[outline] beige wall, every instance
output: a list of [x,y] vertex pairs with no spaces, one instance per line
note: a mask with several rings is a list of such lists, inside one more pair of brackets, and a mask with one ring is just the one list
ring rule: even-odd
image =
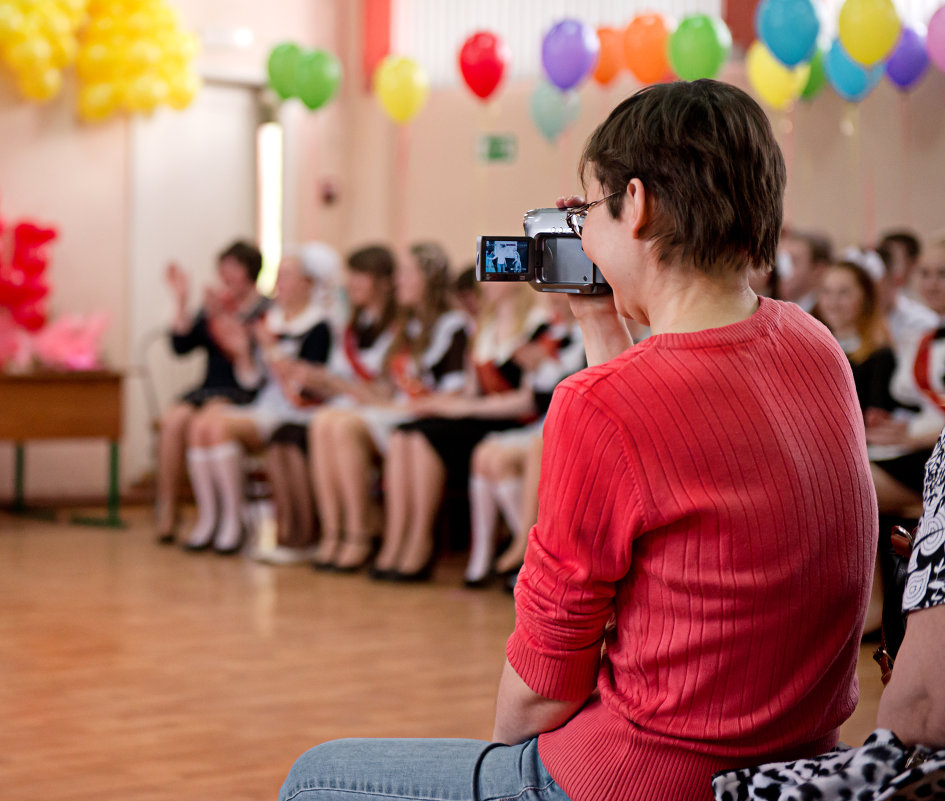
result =
[[[553,146],[539,137],[528,115],[529,83],[507,85],[495,103],[483,105],[462,87],[434,89],[427,107],[408,128],[398,128],[385,117],[372,97],[364,94],[359,76],[359,4],[348,0],[281,0],[264,4],[251,0],[182,0],[176,5],[195,29],[249,27],[256,33],[253,46],[245,50],[219,48],[202,54],[201,69],[210,74],[261,78],[265,53],[284,38],[334,50],[344,62],[346,78],[339,99],[316,115],[303,112],[294,102],[284,109],[289,165],[286,181],[286,239],[322,238],[345,250],[370,241],[442,240],[459,266],[472,261],[476,233],[518,233],[522,212],[578,187],[575,167],[583,140],[612,106],[636,87],[627,79],[608,91],[591,84],[582,90],[582,112],[572,131]],[[52,271],[55,312],[107,310],[113,319],[105,347],[110,364],[132,368],[133,344],[129,340],[129,200],[132,196],[128,163],[133,128],[120,119],[94,128],[78,125],[71,112],[71,85],[62,101],[41,109],[18,101],[7,80],[0,80],[0,207],[7,220],[29,215],[59,225],[63,236],[55,249]],[[934,72],[906,99],[884,83],[861,105],[851,108],[828,90],[790,115],[772,116],[790,168],[787,207],[790,222],[831,232],[840,244],[865,240],[889,225],[910,225],[925,236],[945,227],[942,178],[945,173],[945,76]],[[57,443],[31,446],[27,487],[36,495],[100,493],[106,468],[103,445]],[[515,134],[520,155],[514,164],[482,165],[474,159],[477,137],[486,131]],[[0,497],[9,497],[12,484],[11,448],[0,444]],[[323,179],[337,182],[339,202],[325,207],[319,196]],[[733,64],[724,77],[744,86],[743,69]]]

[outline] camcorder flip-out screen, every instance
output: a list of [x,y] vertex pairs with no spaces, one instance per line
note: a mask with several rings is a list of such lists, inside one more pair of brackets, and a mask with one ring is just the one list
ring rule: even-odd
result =
[[571,229],[568,223],[566,210],[554,208],[528,210],[523,219],[526,236],[482,236],[478,238],[476,277],[478,281],[528,281],[538,291],[576,294],[608,294],[611,289],[597,267],[583,251],[581,240]]
[[522,236],[488,237],[478,237],[478,249],[476,267],[476,276],[478,281],[531,281],[534,277],[530,267],[534,259],[533,252],[534,242],[531,238]]

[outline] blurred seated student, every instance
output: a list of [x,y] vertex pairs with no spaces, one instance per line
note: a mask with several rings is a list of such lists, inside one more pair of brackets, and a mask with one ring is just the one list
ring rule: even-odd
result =
[[478,320],[481,314],[483,298],[480,284],[476,279],[475,266],[473,265],[464,269],[456,278],[453,284],[453,293],[457,307],[465,312],[471,321]]
[[[537,495],[543,420],[527,426],[489,434],[473,451],[469,486],[471,546],[465,577],[466,587],[475,588],[487,586],[493,577],[517,572],[523,563],[528,533],[537,518]],[[540,339],[519,349],[515,358],[532,372],[531,384],[536,408],[544,415],[550,405],[553,390],[561,380],[586,367],[583,337],[565,294],[547,294],[553,317],[550,326]],[[510,544],[493,564],[500,513],[513,536]]]
[[[779,275],[776,263],[769,270],[762,267],[753,269],[749,274],[749,286],[757,295],[767,297],[774,299],[780,299]],[[784,254],[779,254],[782,258]]]
[[379,512],[372,505],[371,492],[378,465],[386,453],[391,435],[398,425],[413,418],[409,405],[411,400],[437,393],[449,394],[463,391],[468,318],[463,312],[451,308],[449,264],[445,251],[435,243],[418,243],[410,248],[409,256],[398,264],[396,275],[396,297],[400,309],[396,337],[388,353],[384,379],[390,382],[393,394],[387,402],[320,410],[310,428],[312,465],[323,537],[337,549],[320,554],[319,565],[350,573],[363,567],[372,555],[375,538],[380,537]]
[[[347,259],[346,285],[350,316],[335,338],[336,344],[327,365],[297,363],[292,377],[297,384],[324,401],[314,415],[314,420],[328,412],[387,401],[392,393],[387,367],[389,353],[396,337],[398,312],[393,282],[395,271],[395,256],[386,246],[372,245],[354,251]],[[317,511],[322,521],[320,541],[311,561],[317,566],[328,568],[335,564],[341,542],[340,524],[331,517],[338,510],[335,503]],[[299,511],[304,515],[313,515],[312,499],[325,500],[353,490],[346,485],[341,485],[336,473],[319,470],[317,463],[314,471],[302,471],[309,482],[308,509]],[[295,430],[286,446],[296,449],[295,460],[302,458],[306,466],[316,461],[317,445],[314,439],[315,426],[311,415],[306,421],[293,423]],[[340,459],[355,454],[337,454]],[[296,500],[300,503],[305,501],[300,494]],[[344,564],[351,557],[346,552]]]
[[902,604],[903,614],[907,615],[905,635],[896,656],[891,678],[880,700],[876,726],[893,731],[905,745],[921,744],[933,748],[945,748],[945,685],[942,681],[942,666],[945,662],[945,432],[943,432],[926,467],[924,486],[924,509],[915,537]]
[[832,246],[829,237],[818,233],[809,233],[788,229],[783,233],[777,261],[778,277],[778,289],[781,299],[795,303],[807,312],[811,311],[816,301],[816,292],[822,268],[831,262]]
[[829,328],[850,360],[861,410],[878,409],[888,413],[893,411],[897,405],[890,395],[890,385],[895,367],[895,357],[891,348],[887,324],[882,312],[877,284],[862,266],[848,260],[824,267],[812,314]]
[[537,303],[538,296],[530,287],[517,283],[496,282],[483,285],[484,309],[471,350],[471,369],[463,395],[434,395],[413,400],[412,410],[419,418],[400,426],[391,436],[385,467],[385,528],[382,547],[371,570],[374,578],[397,581],[418,581],[430,578],[434,555],[433,528],[448,478],[453,486],[467,488],[469,479],[469,463],[473,449],[488,433],[516,428],[535,420],[538,415],[529,370],[515,358],[522,345],[537,342],[547,329],[547,314]]
[[185,394],[163,414],[160,424],[160,437],[157,458],[157,475],[155,521],[157,540],[163,544],[173,543],[176,535],[179,484],[184,465],[188,428],[197,410],[206,405],[227,403],[241,406],[251,401],[254,393],[241,387],[235,377],[229,356],[217,342],[216,330],[224,318],[233,318],[248,325],[264,313],[269,301],[256,292],[256,281],[262,266],[262,255],[254,245],[237,240],[221,252],[217,261],[217,273],[220,285],[206,288],[202,307],[194,314],[188,308],[190,281],[188,275],[175,263],[169,264],[166,271],[166,282],[174,295],[176,312],[171,331],[171,344],[175,354],[184,355],[198,349],[206,351],[206,366],[202,383]]
[[[241,549],[246,534],[243,522],[244,492],[243,450],[261,450],[279,427],[286,423],[306,419],[311,413],[308,405],[312,400],[293,379],[294,368],[299,362],[324,363],[330,355],[332,336],[324,305],[315,292],[320,280],[337,271],[339,258],[332,248],[320,243],[310,243],[302,248],[288,251],[279,266],[275,304],[254,327],[252,338],[244,328],[232,327],[222,335],[234,357],[238,378],[244,386],[260,386],[254,402],[240,409],[208,409],[198,414],[191,427],[187,458],[198,511],[197,520],[184,545],[191,552],[212,548],[220,554],[233,554]],[[278,519],[288,521],[284,505],[293,478],[275,468],[270,474]]]
[[891,384],[891,395],[899,407],[890,414],[875,409],[866,415],[866,430],[880,513],[916,519],[920,508],[925,464],[945,422],[945,315],[945,247],[940,243],[924,257],[916,272],[916,288],[919,298],[936,315],[937,325],[911,340],[897,352],[897,365]]
[[881,296],[888,319],[892,340],[895,347],[908,350],[916,339],[938,325],[937,315],[917,297],[915,284],[916,272],[921,256],[921,245],[917,237],[906,231],[897,231],[886,234],[877,245],[876,252],[883,262],[886,269],[886,277],[881,286]]

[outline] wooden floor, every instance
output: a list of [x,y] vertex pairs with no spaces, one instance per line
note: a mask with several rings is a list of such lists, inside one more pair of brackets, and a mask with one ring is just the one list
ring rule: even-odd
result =
[[[317,574],[305,567],[270,568],[239,558],[193,555],[153,545],[145,511],[129,510],[127,531],[90,529],[0,515],[0,800],[64,797],[74,801],[185,801],[211,798],[273,800],[294,758],[311,744],[341,736],[454,736],[487,738],[491,730],[495,686],[514,615],[510,597],[498,591],[470,591],[460,588],[462,566],[457,559],[440,567],[435,584],[411,587],[374,584],[364,577]],[[858,745],[872,728],[881,685],[866,646],[860,658],[861,704],[841,733],[846,742]]]

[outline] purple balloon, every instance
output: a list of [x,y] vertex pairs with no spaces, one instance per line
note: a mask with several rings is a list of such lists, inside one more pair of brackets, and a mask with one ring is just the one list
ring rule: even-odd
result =
[[924,38],[913,29],[904,27],[898,44],[886,65],[886,73],[889,79],[897,86],[902,89],[907,89],[916,83],[924,74],[928,66],[929,60],[926,51]]
[[599,56],[600,44],[598,37],[593,28],[576,19],[565,19],[551,28],[544,38],[542,46],[542,62],[546,73],[550,81],[561,90],[566,91],[580,83],[595,67]]

